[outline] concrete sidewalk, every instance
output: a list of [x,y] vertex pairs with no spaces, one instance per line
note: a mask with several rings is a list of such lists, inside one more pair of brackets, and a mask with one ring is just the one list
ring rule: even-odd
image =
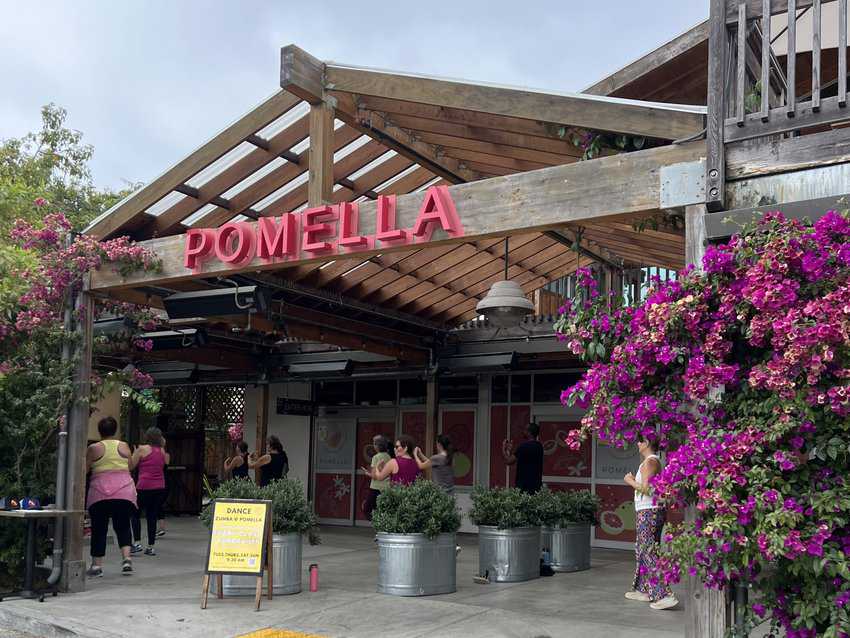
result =
[[458,560],[458,590],[455,594],[418,598],[402,598],[375,593],[376,553],[371,530],[360,528],[323,528],[323,545],[304,547],[305,587],[307,583],[306,566],[313,561],[320,565],[320,592],[264,599],[260,613],[254,612],[250,598],[210,599],[208,610],[199,609],[203,562],[208,534],[196,519],[171,519],[167,536],[157,542],[158,557],[135,557],[135,575],[123,576],[118,573],[118,552],[111,546],[104,577],[89,582],[84,593],[49,598],[44,602],[17,600],[0,601],[0,628],[27,632],[40,636],[77,636],[96,638],[116,638],[148,636],[231,637],[268,627],[305,632],[333,638],[368,638],[391,633],[394,638],[443,637],[570,638],[603,636],[607,638],[670,638],[684,635],[682,605],[671,611],[656,612],[644,604],[624,600],[623,593],[630,586],[634,556],[629,552],[594,549],[592,570],[571,574],[561,574],[524,583],[477,585],[471,581],[477,570],[477,544],[475,536],[460,536],[462,551]]

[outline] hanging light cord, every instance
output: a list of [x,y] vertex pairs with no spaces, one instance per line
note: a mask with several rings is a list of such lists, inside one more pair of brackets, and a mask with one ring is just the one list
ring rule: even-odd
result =
[[507,281],[508,279],[508,261],[509,241],[509,237],[505,237],[505,253],[504,276],[504,280]]

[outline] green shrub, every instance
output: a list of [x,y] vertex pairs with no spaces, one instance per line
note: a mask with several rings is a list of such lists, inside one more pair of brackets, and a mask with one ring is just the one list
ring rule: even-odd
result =
[[477,525],[495,526],[500,529],[508,529],[539,526],[539,516],[534,505],[534,497],[516,488],[498,489],[488,489],[477,485],[472,492],[472,508],[469,514],[471,521]]
[[460,528],[461,518],[453,498],[432,482],[424,479],[420,479],[409,486],[393,485],[381,493],[377,500],[377,506],[373,513],[373,524],[377,532],[400,534],[423,533],[429,538],[433,538],[442,533],[454,533]]
[[552,492],[545,486],[532,497],[535,512],[540,525],[550,527],[563,527],[573,524],[596,524],[600,503],[599,497],[587,490],[573,491],[558,491]]
[[[309,533],[311,545],[320,542],[316,529],[317,521],[309,502],[304,496],[303,484],[298,479],[282,479],[274,481],[264,487],[260,487],[252,481],[239,478],[226,481],[210,492],[210,499],[233,499],[272,500],[272,531],[277,534],[300,533]],[[212,522],[212,507],[208,505],[202,511],[200,517],[205,527],[210,527]]]

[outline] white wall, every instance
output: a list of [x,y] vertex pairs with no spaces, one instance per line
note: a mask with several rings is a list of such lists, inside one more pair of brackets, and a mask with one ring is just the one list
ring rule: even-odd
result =
[[[310,420],[309,416],[278,415],[276,411],[277,397],[308,400],[310,396],[310,383],[291,382],[287,383],[269,384],[269,402],[268,411],[269,415],[268,434],[277,436],[281,441],[289,459],[289,478],[298,478],[303,484],[306,492],[309,480]],[[262,387],[246,386],[246,394],[244,440],[248,443],[250,452],[257,449],[256,440],[258,404],[262,396]]]

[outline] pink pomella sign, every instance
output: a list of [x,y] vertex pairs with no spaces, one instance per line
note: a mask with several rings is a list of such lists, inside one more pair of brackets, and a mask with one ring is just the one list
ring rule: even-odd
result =
[[345,203],[312,207],[299,212],[289,212],[276,217],[261,217],[256,224],[248,222],[228,222],[215,229],[190,229],[186,234],[184,249],[184,266],[195,271],[205,260],[214,258],[223,263],[238,267],[246,265],[256,258],[269,262],[280,262],[315,257],[341,255],[379,249],[384,246],[412,245],[429,242],[435,230],[440,229],[451,237],[464,236],[464,229],[447,186],[431,186],[426,193],[412,228],[398,228],[396,221],[396,195],[379,196],[376,203],[375,233],[366,235],[360,234],[360,211],[357,203]]

